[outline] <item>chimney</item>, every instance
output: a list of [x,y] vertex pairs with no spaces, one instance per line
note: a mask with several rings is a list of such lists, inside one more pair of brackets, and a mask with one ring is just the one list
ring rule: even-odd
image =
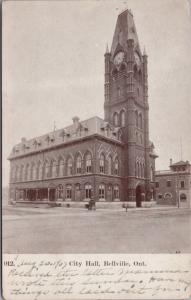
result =
[[79,125],[79,120],[80,120],[78,116],[75,116],[72,118],[73,122],[73,123],[75,127],[75,129],[77,129]]
[[26,142],[26,138],[24,137],[21,138],[21,143],[25,143]]
[[172,157],[170,160],[170,167],[172,164]]

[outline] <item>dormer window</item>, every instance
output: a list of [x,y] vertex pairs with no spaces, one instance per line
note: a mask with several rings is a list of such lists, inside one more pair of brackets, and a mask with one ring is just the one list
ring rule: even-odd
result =
[[33,144],[35,148],[36,148],[38,144],[37,140],[35,140]]
[[66,135],[66,134],[65,130],[62,130],[59,136],[62,137],[63,142],[64,140],[64,139]]

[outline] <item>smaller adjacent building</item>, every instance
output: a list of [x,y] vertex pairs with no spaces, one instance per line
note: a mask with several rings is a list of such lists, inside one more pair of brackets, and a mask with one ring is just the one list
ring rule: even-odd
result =
[[180,161],[176,163],[172,163],[172,160],[170,160],[170,166],[169,170],[160,171],[156,171],[155,174],[156,194],[156,198],[157,204],[170,205],[174,205],[178,207],[186,207],[191,208],[191,164],[187,161]]

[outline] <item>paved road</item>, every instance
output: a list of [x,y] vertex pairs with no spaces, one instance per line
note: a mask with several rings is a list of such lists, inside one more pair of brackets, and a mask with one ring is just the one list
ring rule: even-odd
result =
[[88,211],[84,209],[66,208],[16,208],[5,208],[3,214],[3,252],[8,253],[176,253],[177,251],[183,253],[191,252],[191,211],[180,209],[130,210],[127,213],[123,210],[111,210],[105,209],[93,211]]

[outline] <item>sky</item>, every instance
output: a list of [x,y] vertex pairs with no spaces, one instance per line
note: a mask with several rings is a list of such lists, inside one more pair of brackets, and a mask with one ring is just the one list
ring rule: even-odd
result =
[[118,14],[127,7],[132,10],[141,48],[145,47],[148,55],[148,70],[150,117],[150,139],[154,142],[155,150],[159,156],[156,162],[156,170],[168,169],[170,157],[175,162],[181,159],[191,161],[191,11],[188,0],[122,0],[85,0],[75,1],[7,1],[3,3],[3,91],[3,187],[9,184],[9,163],[7,159],[13,146],[21,141],[22,136],[28,139],[53,131],[55,121],[57,130],[71,124],[73,116],[79,116],[81,121],[96,115],[104,117],[104,54],[107,42],[111,46],[112,39]]

